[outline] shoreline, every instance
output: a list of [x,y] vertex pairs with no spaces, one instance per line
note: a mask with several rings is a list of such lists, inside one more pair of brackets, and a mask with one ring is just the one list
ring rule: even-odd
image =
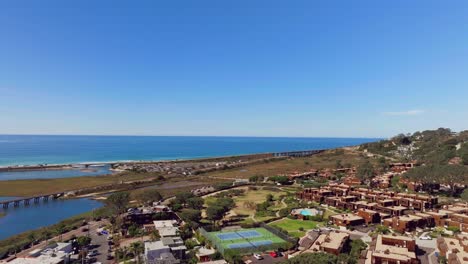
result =
[[[31,164],[19,165],[8,165],[0,166],[0,172],[21,171],[49,170],[80,169],[76,166],[85,166],[81,169],[86,169],[91,166],[101,166],[117,164],[134,164],[157,163],[185,162],[210,160],[214,160],[232,158],[250,157],[262,155],[266,155],[271,156],[277,153],[292,153],[296,152],[319,151],[338,149],[338,148],[332,148],[328,149],[317,149],[299,150],[295,150],[276,152],[251,153],[249,154],[239,154],[223,156],[204,156],[189,158],[168,159],[142,160],[137,160],[105,161],[101,162],[97,161],[78,162],[74,163],[40,164],[29,165]],[[339,148],[348,147],[353,147],[351,146],[344,146]],[[109,170],[113,170],[112,168]]]

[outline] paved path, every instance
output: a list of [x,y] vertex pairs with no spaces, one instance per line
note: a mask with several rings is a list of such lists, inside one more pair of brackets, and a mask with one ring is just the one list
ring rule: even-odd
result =
[[287,205],[284,200],[286,199],[284,198],[281,200],[281,205],[282,203],[283,207],[279,209],[276,213],[276,217],[280,217],[280,210],[288,207],[287,206]]

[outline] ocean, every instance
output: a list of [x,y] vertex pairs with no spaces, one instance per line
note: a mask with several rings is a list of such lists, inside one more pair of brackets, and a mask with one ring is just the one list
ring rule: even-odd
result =
[[378,140],[374,138],[296,138],[274,137],[210,137],[172,136],[62,136],[52,135],[48,136],[38,135],[0,135],[0,166],[50,164],[67,164],[101,162],[152,160],[165,160],[199,158],[221,156],[285,151],[306,150],[327,149],[361,144]]

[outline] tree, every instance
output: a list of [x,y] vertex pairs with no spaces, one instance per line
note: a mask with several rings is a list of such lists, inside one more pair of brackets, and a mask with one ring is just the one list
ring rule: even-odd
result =
[[59,241],[62,241],[62,235],[65,231],[65,224],[63,223],[58,223],[55,227],[55,234],[59,236]]
[[141,229],[138,225],[135,224],[131,224],[133,225],[130,225],[128,229],[128,233],[130,237],[136,237],[141,235],[142,234],[142,230]]
[[235,203],[233,199],[230,197],[225,197],[217,199],[217,203],[215,203],[222,207],[223,207],[226,212],[230,210],[235,207]]
[[192,222],[199,223],[201,219],[201,212],[200,210],[190,209],[185,209],[180,213],[180,217],[186,222]]
[[204,199],[200,197],[192,197],[187,200],[187,207],[190,208],[200,210],[203,208],[204,204]]
[[189,199],[195,197],[195,195],[193,193],[189,192],[182,192],[177,194],[176,193],[175,201],[179,203],[184,207],[186,207]]
[[448,185],[450,189],[451,194],[454,195],[457,193],[457,189],[459,184],[468,182],[468,168],[462,165],[448,165],[432,164],[428,165],[416,167],[408,171],[405,175],[409,179],[429,184],[436,183]]
[[161,236],[160,235],[158,230],[153,230],[150,234],[150,239],[151,241],[155,241],[159,240]]
[[289,259],[283,262],[280,263],[284,264],[336,264],[337,262],[337,257],[334,255],[322,252],[318,252],[316,253],[304,253],[297,256],[291,259]]
[[217,220],[218,221],[222,219],[224,216],[225,210],[223,207],[215,205],[211,205],[213,206],[209,206],[206,210],[206,215],[207,219],[212,221],[214,225],[215,224]]
[[270,177],[270,181],[271,180],[275,182],[284,185],[282,184],[287,184],[289,182],[289,178],[286,176],[273,176],[275,177]]
[[462,193],[460,197],[461,197],[461,199],[467,202],[468,202],[468,188],[466,188]]
[[372,164],[368,161],[364,162],[366,163],[360,165],[357,170],[356,175],[358,178],[364,181],[369,180],[374,176],[374,168]]
[[378,225],[375,230],[374,232],[378,234],[386,234],[390,233],[390,232],[389,228],[383,225]]
[[78,244],[81,248],[87,246],[91,243],[91,238],[87,236],[79,236],[78,238],[77,236],[77,240],[76,238]]
[[266,200],[268,202],[272,202],[274,197],[273,196],[273,195],[269,193],[268,195],[267,193]]
[[105,202],[106,206],[110,209],[113,214],[121,214],[125,212],[127,207],[130,200],[130,198],[129,193],[125,192],[117,192],[119,193],[114,193],[108,196],[108,197]]
[[37,238],[35,232],[29,232],[28,236],[28,240],[31,242],[31,246],[33,246],[36,241]]
[[249,182],[257,182],[259,178],[257,175],[252,175],[254,176],[249,177]]
[[134,255],[136,259],[136,262],[137,264],[140,263],[140,256],[143,251],[144,251],[144,247],[142,243],[140,242],[134,242],[130,244],[130,249]]
[[150,205],[154,202],[157,202],[161,200],[162,198],[162,196],[157,190],[153,189],[146,189],[142,191],[135,195],[139,203],[146,205]]

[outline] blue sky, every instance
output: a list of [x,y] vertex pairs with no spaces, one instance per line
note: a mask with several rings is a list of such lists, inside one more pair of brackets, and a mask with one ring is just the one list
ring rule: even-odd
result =
[[401,133],[448,126],[456,131],[468,129],[468,15],[468,1],[153,1],[18,1],[0,2],[0,134],[108,134],[131,135],[189,135],[386,137]]

